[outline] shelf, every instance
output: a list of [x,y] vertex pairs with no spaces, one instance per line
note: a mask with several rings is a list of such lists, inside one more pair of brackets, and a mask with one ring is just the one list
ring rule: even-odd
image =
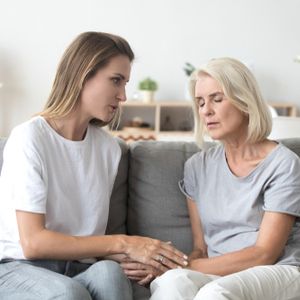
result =
[[274,108],[280,116],[284,116],[295,117],[297,116],[297,109],[296,105],[292,103],[282,102],[268,102],[268,104]]
[[[180,139],[182,136],[185,140],[187,136],[193,136],[193,122],[192,103],[189,101],[171,101],[147,103],[136,101],[129,101],[122,104],[122,113],[120,123],[119,130],[113,131],[113,135],[117,136],[127,141],[142,139],[143,140],[157,140],[174,138],[176,135]],[[136,120],[140,121],[143,127],[148,126],[148,128],[136,127],[132,127],[133,123],[135,126]]]

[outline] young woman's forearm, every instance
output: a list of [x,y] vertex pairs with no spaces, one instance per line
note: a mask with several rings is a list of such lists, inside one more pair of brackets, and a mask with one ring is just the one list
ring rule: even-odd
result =
[[45,229],[21,241],[22,246],[25,257],[29,259],[66,259],[70,260],[75,259],[79,259],[95,257],[100,257],[112,254],[120,254],[126,252],[126,236],[123,235],[79,237],[66,235],[61,233],[50,231]]

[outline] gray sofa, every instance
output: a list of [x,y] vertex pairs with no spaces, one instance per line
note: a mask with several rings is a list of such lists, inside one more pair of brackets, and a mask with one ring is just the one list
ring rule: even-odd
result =
[[[140,235],[152,237],[171,242],[185,253],[189,253],[192,248],[192,239],[190,226],[186,204],[184,196],[180,192],[178,186],[178,180],[182,178],[184,162],[199,149],[194,143],[186,142],[158,142],[142,141],[133,143],[128,146],[120,140],[119,142],[122,150],[122,157],[119,168],[111,199],[110,220],[107,229],[107,233],[111,234],[118,233],[126,233],[132,235]],[[134,284],[134,299],[143,300],[148,299],[150,295],[148,289]],[[300,156],[300,138],[287,139],[280,141]],[[0,139],[0,170],[2,163],[2,149],[5,141]]]

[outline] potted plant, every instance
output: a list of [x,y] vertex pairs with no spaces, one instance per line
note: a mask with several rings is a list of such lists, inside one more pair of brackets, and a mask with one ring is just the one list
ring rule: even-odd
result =
[[183,68],[183,69],[185,73],[188,77],[193,73],[193,70],[194,72],[196,68],[190,63],[186,62]]
[[149,77],[148,77],[143,80],[139,82],[139,89],[142,93],[143,97],[143,101],[148,103],[153,101],[154,97],[154,92],[157,90],[158,86],[156,82],[157,81],[155,81]]
[[192,73],[196,70],[195,66],[188,62],[186,62],[183,68],[183,69],[185,73],[188,77],[185,86],[185,96],[186,100],[192,100],[192,98],[190,92],[190,77]]

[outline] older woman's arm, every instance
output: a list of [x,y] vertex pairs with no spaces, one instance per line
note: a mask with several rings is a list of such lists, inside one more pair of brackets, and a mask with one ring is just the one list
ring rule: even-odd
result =
[[244,249],[216,257],[210,258],[202,258],[191,260],[189,267],[194,270],[200,271],[204,273],[219,275],[226,275],[243,270],[253,266],[274,264],[282,253],[285,246],[295,220],[294,216],[288,214],[275,212],[265,212],[261,225],[256,243],[252,246]]
[[201,221],[198,213],[198,209],[196,203],[191,199],[187,198],[187,203],[189,214],[190,219],[193,238],[193,250],[190,254],[189,257],[189,261],[191,261],[197,258],[207,258],[207,245],[205,244]]

